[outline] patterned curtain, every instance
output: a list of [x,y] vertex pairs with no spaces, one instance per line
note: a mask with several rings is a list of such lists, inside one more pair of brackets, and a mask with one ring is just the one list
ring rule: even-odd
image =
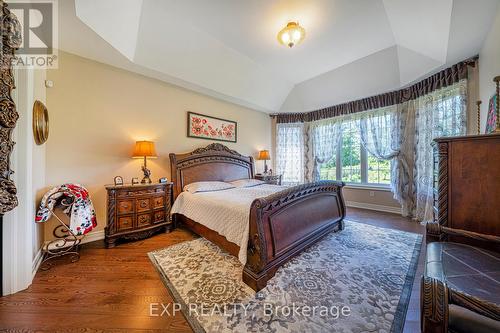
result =
[[292,124],[285,123],[281,124],[277,124],[276,133],[276,164],[277,172],[283,175],[282,180],[283,184],[292,185],[302,183],[304,180],[304,145],[303,128],[304,124],[300,123]]
[[402,206],[402,216],[413,217],[414,215],[415,200],[414,195],[414,180],[415,138],[415,105],[414,101],[409,101],[398,105],[399,133],[401,139],[400,154],[396,157],[399,170],[398,172],[399,178],[393,189],[394,197]]
[[331,160],[335,155],[340,140],[341,122],[335,118],[324,121],[316,122],[311,126],[312,136],[312,159],[313,163],[312,178],[313,181],[320,181],[320,173],[321,165]]
[[361,142],[364,147],[370,154],[379,159],[391,160],[391,190],[398,201],[402,202],[404,186],[400,182],[404,179],[408,179],[408,167],[404,160],[400,157],[401,147],[404,140],[404,130],[406,126],[406,115],[401,112],[396,105],[367,112],[363,112],[360,116],[360,124]]
[[445,136],[452,136],[465,135],[466,131],[467,80],[462,80],[457,83],[448,87],[433,92],[415,100],[416,117],[415,124],[415,157],[414,183],[415,199],[414,216],[417,220],[426,222],[433,220],[433,154],[432,143],[434,138]]

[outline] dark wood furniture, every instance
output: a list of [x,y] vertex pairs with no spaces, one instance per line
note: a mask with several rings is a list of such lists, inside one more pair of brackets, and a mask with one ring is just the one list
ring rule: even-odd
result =
[[[500,245],[500,237],[445,227],[435,222],[426,224],[428,242],[424,275],[421,281],[421,331],[427,333],[459,332],[466,333],[472,332],[479,333],[500,332],[500,252],[491,251],[467,245],[461,242],[449,242],[449,238],[472,240],[483,245],[480,247],[489,247],[493,244]],[[433,242],[437,238],[442,242]]]
[[115,242],[119,239],[136,240],[148,237],[161,230],[170,231],[173,225],[170,215],[172,191],[172,183],[137,185],[121,185],[117,186],[113,185],[106,186],[108,200],[107,205],[107,225],[105,229],[105,241],[108,248],[115,247]]
[[282,181],[282,175],[278,174],[270,175],[272,174],[257,174],[253,177],[256,179],[261,180],[269,184],[276,185],[281,185]]
[[[456,229],[461,229],[500,237],[500,134],[439,138],[435,140],[434,149],[434,198],[435,202],[434,211],[435,221],[443,226]],[[461,239],[473,245],[478,245],[474,241]],[[500,247],[495,246],[498,251]]]
[[421,284],[421,328],[423,332],[500,332],[500,278],[499,274],[500,260],[500,205],[498,201],[500,194],[500,134],[496,134],[442,138],[436,139],[434,145],[434,222],[426,224],[427,255],[424,274]]
[[[346,211],[342,193],[343,182],[323,181],[289,188],[264,198],[255,199],[251,206],[250,211],[247,261],[243,273],[243,281],[255,290],[262,289],[280,266],[307,247],[315,243],[331,231],[343,230],[343,221]],[[254,177],[254,166],[252,157],[243,156],[221,144],[212,144],[204,148],[200,148],[186,154],[170,154],[171,169],[174,185],[174,199],[181,193],[185,185],[200,181],[229,181]],[[237,255],[240,247],[228,241],[225,237],[182,215],[174,214],[175,221],[183,224],[196,233],[213,242],[233,255]]]

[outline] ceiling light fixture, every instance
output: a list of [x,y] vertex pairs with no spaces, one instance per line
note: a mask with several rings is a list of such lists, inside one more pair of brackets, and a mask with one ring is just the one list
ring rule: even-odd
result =
[[300,43],[305,37],[305,29],[300,26],[298,22],[289,22],[286,27],[281,30],[277,35],[278,41],[282,44],[287,46],[291,48],[296,45]]

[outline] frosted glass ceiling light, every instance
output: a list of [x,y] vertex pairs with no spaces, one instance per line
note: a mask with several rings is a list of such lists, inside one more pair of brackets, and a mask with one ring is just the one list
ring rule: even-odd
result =
[[278,33],[277,38],[280,43],[287,46],[291,48],[296,45],[300,43],[305,37],[305,29],[300,26],[298,22],[289,22],[285,28],[284,28]]

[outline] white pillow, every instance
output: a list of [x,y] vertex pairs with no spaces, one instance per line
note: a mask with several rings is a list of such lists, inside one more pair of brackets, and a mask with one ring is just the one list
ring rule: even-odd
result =
[[202,182],[197,182],[186,185],[183,190],[191,193],[202,192],[218,191],[228,189],[235,188],[235,186],[231,184],[225,182],[217,181],[204,181]]
[[260,180],[254,179],[242,179],[230,182],[233,185],[238,188],[252,187],[260,185],[265,184],[265,182]]

